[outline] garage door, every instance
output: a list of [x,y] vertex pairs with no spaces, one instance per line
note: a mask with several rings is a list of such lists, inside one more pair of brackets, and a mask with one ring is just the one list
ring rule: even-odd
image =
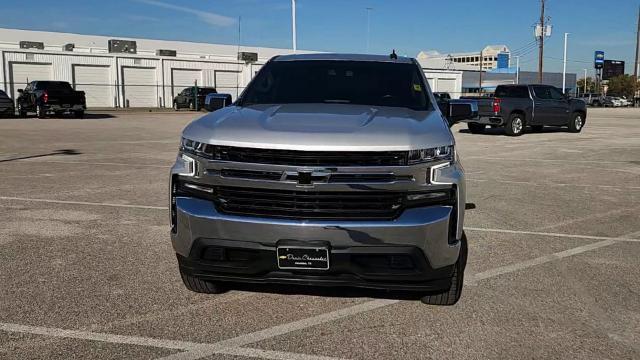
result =
[[85,66],[75,65],[73,69],[74,71],[73,77],[74,81],[74,86],[76,90],[85,91],[87,107],[114,107],[114,101],[111,90],[113,86],[111,83],[109,73],[110,68],[107,66]]
[[14,99],[17,98],[18,93],[17,90],[25,87],[28,82],[40,80],[52,80],[51,69],[51,64],[17,63],[11,63],[10,70],[11,92]]
[[438,92],[447,92],[451,94],[452,96],[455,94],[456,90],[456,80],[454,79],[438,79],[437,86],[438,84]]
[[230,71],[215,71],[215,85],[217,92],[222,93],[227,93],[232,95],[235,100],[238,94],[237,87],[237,83],[240,79],[239,78],[239,73]]
[[175,97],[179,93],[185,88],[194,86],[196,80],[199,86],[203,86],[202,75],[202,70],[172,69],[172,96]]
[[128,102],[128,107],[157,107],[158,105],[159,92],[157,88],[156,71],[154,68],[144,68],[124,67],[123,70],[122,80],[123,84],[123,97],[124,101],[123,105],[126,107]]

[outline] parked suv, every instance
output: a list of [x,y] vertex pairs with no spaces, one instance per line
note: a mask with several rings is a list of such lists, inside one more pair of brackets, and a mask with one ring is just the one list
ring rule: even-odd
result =
[[[191,110],[196,110],[196,102],[197,104],[197,110],[200,110],[204,107],[206,95],[213,93],[216,93],[216,89],[209,87],[189,87],[184,89],[174,98],[173,105],[174,110],[178,110],[182,108],[187,108]],[[197,96],[195,95],[197,91]]]
[[570,132],[580,132],[585,125],[587,113],[585,101],[578,99],[574,99],[564,95],[559,89],[548,85],[501,85],[496,88],[494,97],[486,98],[478,98],[479,118],[467,120],[469,130],[473,133],[482,133],[487,125],[504,128],[507,135],[516,136],[522,135],[528,125],[535,131],[540,131],[545,126],[567,126]]
[[179,152],[170,174],[171,236],[184,286],[195,292],[220,293],[228,283],[271,283],[313,286],[345,286],[416,291],[422,294],[424,303],[448,305],[456,303],[460,297],[467,254],[467,244],[463,229],[465,209],[465,185],[463,169],[458,159],[454,138],[449,128],[451,122],[472,116],[475,103],[454,103],[450,105],[447,120],[440,110],[419,65],[414,59],[364,55],[312,54],[279,56],[266,63],[235,103],[192,122],[183,131]]
[[75,91],[68,82],[62,81],[32,81],[23,89],[18,89],[19,95],[16,101],[18,115],[24,117],[29,112],[35,112],[38,118],[43,118],[52,113],[59,116],[65,113],[72,113],[78,118],[83,117],[86,109],[86,100],[84,91]]

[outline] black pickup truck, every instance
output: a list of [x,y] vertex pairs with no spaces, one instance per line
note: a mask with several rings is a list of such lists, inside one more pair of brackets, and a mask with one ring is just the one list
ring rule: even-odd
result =
[[[216,89],[211,87],[197,87],[197,101],[195,95],[196,91],[196,87],[190,87],[182,90],[174,99],[173,104],[173,108],[177,111],[182,108],[188,108],[191,110],[201,110],[205,104],[205,99],[207,95],[213,93],[217,93]],[[196,102],[197,104],[197,109],[196,108]]]
[[83,117],[86,109],[86,101],[84,92],[74,90],[68,82],[60,81],[32,81],[23,89],[18,89],[19,95],[16,101],[17,112],[19,116],[25,117],[28,112],[35,112],[38,118],[43,118],[52,113],[59,116],[65,113],[71,113],[79,118]]
[[494,97],[477,97],[473,98],[478,102],[479,118],[467,120],[469,130],[473,133],[483,133],[487,125],[494,127],[504,127],[506,134],[512,136],[521,136],[529,125],[534,131],[540,131],[545,126],[567,126],[570,132],[580,132],[585,125],[587,113],[585,102],[579,99],[574,99],[565,95],[557,88],[547,85],[501,85],[496,88]]

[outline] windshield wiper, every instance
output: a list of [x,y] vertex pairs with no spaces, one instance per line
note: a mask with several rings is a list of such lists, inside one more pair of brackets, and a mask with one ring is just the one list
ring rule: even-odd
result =
[[348,104],[352,102],[350,100],[334,99],[327,99],[322,101],[325,103],[333,103],[344,104]]

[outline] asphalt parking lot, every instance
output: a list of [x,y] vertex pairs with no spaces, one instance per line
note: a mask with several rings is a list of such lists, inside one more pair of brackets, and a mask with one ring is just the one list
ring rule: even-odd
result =
[[233,291],[218,296],[193,294],[182,286],[168,233],[167,189],[168,171],[175,157],[180,130],[199,114],[189,112],[93,114],[86,119],[0,119],[0,358],[20,359],[119,358],[210,359],[311,359],[538,358],[640,359],[640,109],[591,109],[585,129],[579,135],[555,128],[513,139],[494,129],[483,135],[472,135],[459,126],[454,129],[467,177],[468,201],[477,207],[468,211],[465,224],[470,249],[462,300],[454,307],[432,307],[413,301],[379,297],[339,296]]

